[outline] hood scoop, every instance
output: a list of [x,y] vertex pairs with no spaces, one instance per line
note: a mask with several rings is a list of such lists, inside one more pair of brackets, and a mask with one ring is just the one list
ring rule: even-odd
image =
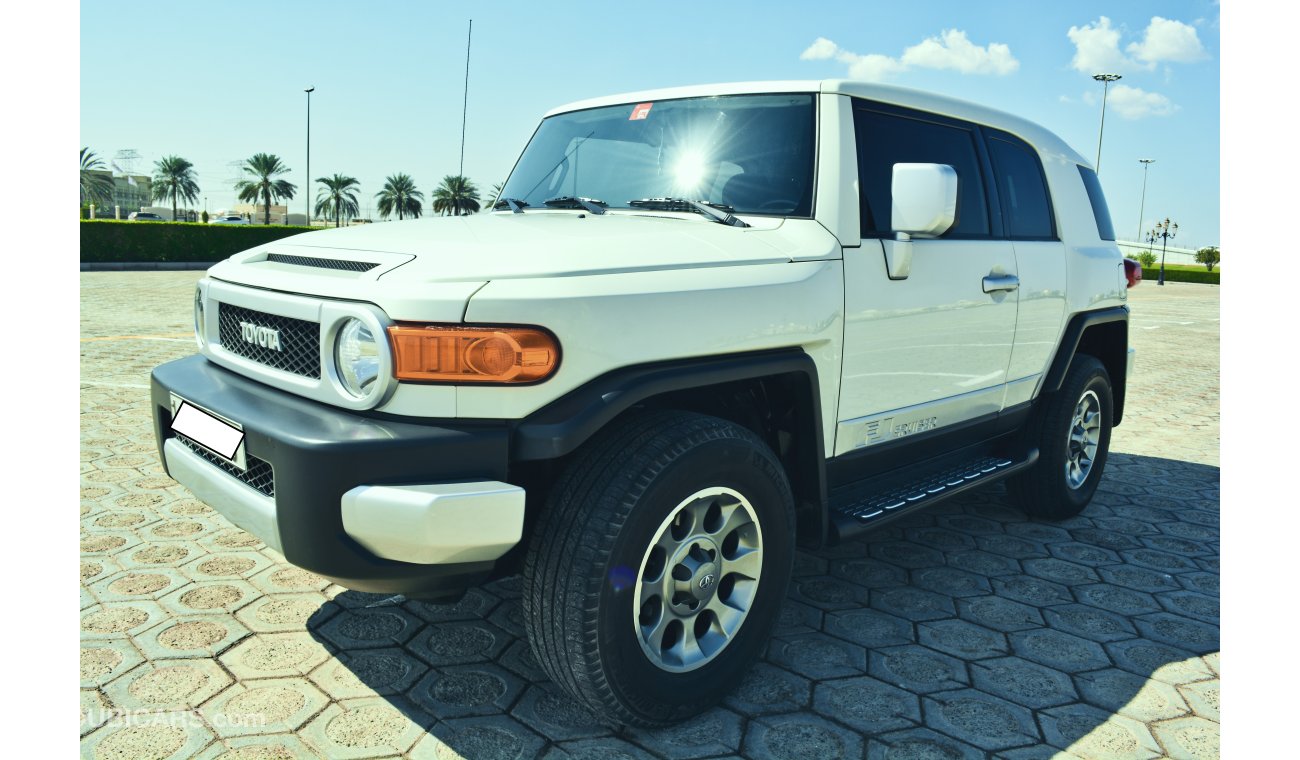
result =
[[332,259],[274,253],[269,253],[266,257],[267,261],[298,266],[311,267],[356,272],[366,272],[380,265],[376,262],[372,262],[338,259]]

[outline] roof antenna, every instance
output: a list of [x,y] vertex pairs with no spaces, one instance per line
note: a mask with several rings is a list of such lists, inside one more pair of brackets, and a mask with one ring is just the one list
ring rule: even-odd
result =
[[467,106],[470,54],[470,50],[472,39],[472,19],[470,19],[467,37],[466,68],[462,120],[462,140],[461,144],[459,176],[463,177],[464,150],[466,129]]

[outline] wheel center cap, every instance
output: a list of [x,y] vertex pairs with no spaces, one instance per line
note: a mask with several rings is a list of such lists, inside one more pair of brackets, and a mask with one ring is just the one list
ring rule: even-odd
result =
[[696,598],[703,600],[709,598],[715,592],[720,579],[717,564],[713,562],[708,562],[701,565],[696,571],[691,582],[691,591]]

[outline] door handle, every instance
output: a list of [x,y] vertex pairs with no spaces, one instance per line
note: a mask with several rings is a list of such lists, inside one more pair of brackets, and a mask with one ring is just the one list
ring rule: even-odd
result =
[[1019,280],[1016,275],[1006,274],[999,275],[990,275],[983,278],[982,282],[983,292],[988,293],[1017,290],[1019,286]]

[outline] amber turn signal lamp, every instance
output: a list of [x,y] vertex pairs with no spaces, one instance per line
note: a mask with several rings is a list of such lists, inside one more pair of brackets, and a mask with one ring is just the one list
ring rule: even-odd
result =
[[394,353],[397,380],[456,383],[527,383],[539,381],[551,375],[559,364],[559,344],[553,336],[539,329],[506,327],[470,327],[455,325],[422,325],[398,324],[387,328]]

